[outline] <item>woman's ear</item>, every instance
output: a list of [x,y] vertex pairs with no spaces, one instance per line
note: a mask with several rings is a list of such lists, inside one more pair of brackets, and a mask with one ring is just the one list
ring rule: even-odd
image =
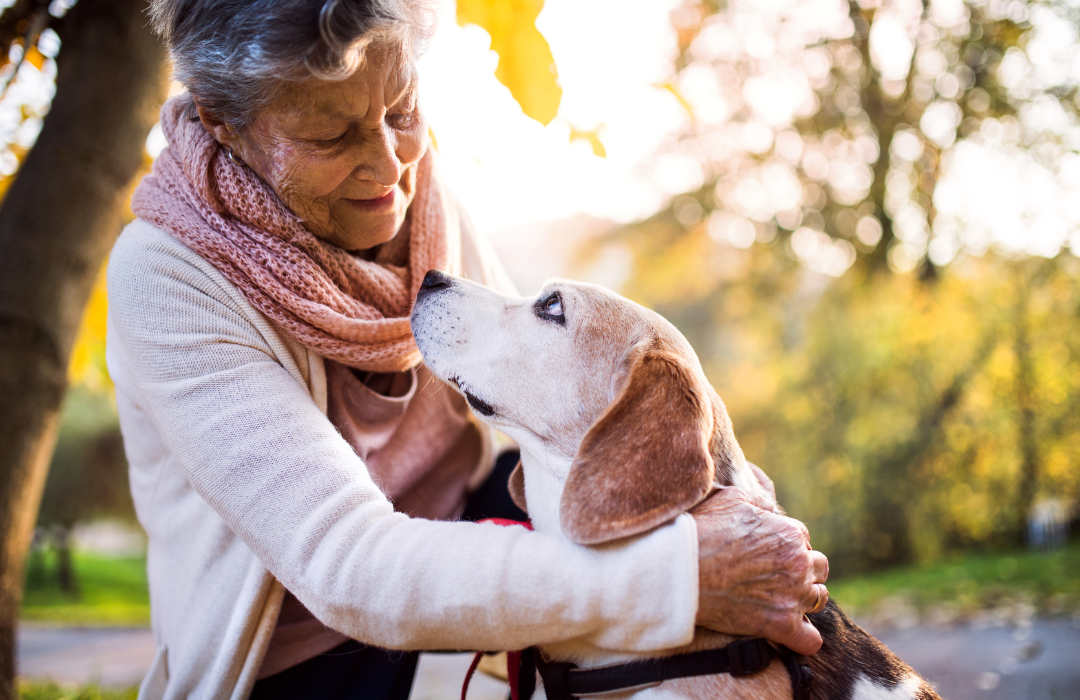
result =
[[[239,147],[239,134],[234,129],[225,122],[215,116],[204,107],[196,103],[195,107],[200,121],[204,127],[219,144],[228,149],[235,149]],[[237,153],[238,157],[243,154]]]
[[626,380],[614,401],[590,428],[578,449],[561,498],[560,515],[562,530],[572,540],[581,544],[596,544],[644,532],[677,516],[704,498],[713,484],[714,464],[709,448],[713,430],[713,412],[708,393],[687,363],[677,354],[663,349],[655,338],[640,342],[628,355],[621,371]]

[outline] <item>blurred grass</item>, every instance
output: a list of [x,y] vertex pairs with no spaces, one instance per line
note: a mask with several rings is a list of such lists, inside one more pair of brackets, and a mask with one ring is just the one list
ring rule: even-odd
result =
[[18,688],[20,700],[136,700],[138,693],[138,686],[124,689],[106,688],[99,687],[95,684],[78,685],[72,684],[60,684],[50,681],[19,681]]
[[1041,553],[1022,550],[1003,554],[967,554],[945,562],[909,567],[899,567],[875,574],[829,581],[830,596],[851,615],[867,615],[898,599],[919,614],[948,605],[956,619],[1009,605],[1021,604],[1032,607],[1034,613],[1053,614],[1080,612],[1080,542],[1075,542],[1059,550]]
[[63,592],[60,588],[55,565],[55,556],[50,552],[38,552],[31,555],[28,563],[21,618],[35,623],[77,626],[150,626],[150,609],[145,557],[112,558],[88,553],[77,552],[72,556],[78,590],[73,594]]

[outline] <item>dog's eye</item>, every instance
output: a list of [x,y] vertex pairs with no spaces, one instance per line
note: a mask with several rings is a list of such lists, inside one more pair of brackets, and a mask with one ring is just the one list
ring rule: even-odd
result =
[[536,312],[539,317],[543,319],[561,324],[565,324],[565,319],[563,305],[561,297],[557,291],[538,301],[535,306]]

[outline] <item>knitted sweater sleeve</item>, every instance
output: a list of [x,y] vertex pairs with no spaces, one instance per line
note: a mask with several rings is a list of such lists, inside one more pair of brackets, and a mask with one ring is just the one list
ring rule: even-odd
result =
[[414,519],[396,513],[366,471],[365,466],[314,403],[304,385],[284,367],[264,321],[215,270],[184,247],[157,244],[130,228],[115,247],[108,272],[111,351],[134,389],[131,394],[160,433],[164,448],[192,485],[274,575],[326,624],[360,641],[397,649],[512,649],[578,637],[610,650],[647,651],[683,645],[692,639],[697,603],[696,529],[689,515],[636,540],[590,549],[519,528]]

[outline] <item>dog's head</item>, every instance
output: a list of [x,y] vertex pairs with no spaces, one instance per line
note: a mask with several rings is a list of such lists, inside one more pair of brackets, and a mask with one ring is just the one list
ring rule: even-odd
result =
[[478,416],[534,451],[558,455],[570,464],[559,504],[559,519],[564,535],[581,544],[595,544],[644,532],[677,516],[704,498],[715,483],[726,484],[745,466],[724,405],[708,383],[692,349],[680,333],[662,317],[601,287],[562,280],[550,281],[536,298],[513,298],[434,270],[426,277],[412,314],[412,329],[427,364],[437,376],[459,387]]

